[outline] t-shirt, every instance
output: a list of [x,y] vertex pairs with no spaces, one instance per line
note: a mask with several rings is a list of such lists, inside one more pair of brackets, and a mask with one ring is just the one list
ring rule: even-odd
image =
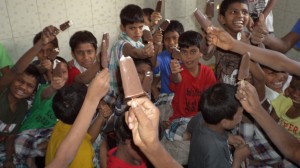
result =
[[41,98],[43,91],[50,85],[48,84],[42,84],[38,89],[35,96],[32,106],[27,116],[21,125],[20,132],[21,132],[25,130],[32,129],[49,128],[54,126],[57,120],[57,119],[52,108],[52,105],[54,94],[48,99],[43,99]]
[[[0,69],[5,67],[8,66],[12,66],[13,64],[13,63],[10,57],[2,44],[0,42]],[[0,73],[0,78],[2,75],[0,71]]]
[[188,164],[188,168],[226,168],[230,168],[233,161],[233,159],[229,149],[228,140],[227,142],[228,137],[227,133],[222,134],[214,131],[205,126],[201,113],[199,113],[194,117],[192,118],[187,127],[189,131],[192,135],[190,146],[190,150]]
[[71,85],[74,81],[75,78],[79,73],[80,75],[80,71],[75,67],[70,67],[68,71],[68,79],[66,83],[67,85]]
[[127,163],[124,161],[115,156],[116,150],[117,152],[117,147],[114,148],[109,151],[109,157],[108,159],[107,168],[147,168],[145,162],[141,162],[143,163],[140,165],[132,165],[128,163]]
[[272,101],[272,104],[276,113],[280,120],[279,119],[279,124],[288,131],[300,141],[300,116],[293,118],[288,117],[286,114],[288,111],[293,105],[293,103],[291,99],[287,97],[283,96],[283,94],[280,94],[276,99]]
[[0,106],[1,104],[0,113],[0,142],[1,140],[1,136],[3,136],[17,133],[17,132],[19,129],[20,125],[24,119],[25,115],[27,111],[27,107],[28,105],[26,100],[21,100],[18,102],[16,111],[14,112],[11,111],[9,106],[8,95],[10,91],[9,88],[5,88],[0,94]]
[[176,84],[172,82],[170,84],[170,88],[174,93],[174,97],[172,103],[173,111],[174,109],[173,116],[169,119],[171,120],[182,117],[190,117],[195,116],[198,111],[198,105],[201,96],[204,91],[216,83],[216,79],[212,70],[207,66],[199,64],[199,75],[196,77],[192,76],[190,72],[183,67],[183,71],[180,72],[182,78],[181,82]]
[[[87,133],[85,137],[82,142],[83,143],[81,143],[76,155],[71,163],[70,162],[69,168],[92,168],[93,166],[93,160],[94,152],[93,147],[91,141],[91,136]],[[59,146],[63,140],[67,135],[72,125],[70,125],[66,124],[59,120],[55,126],[52,133],[50,140],[48,144],[45,161],[46,165],[49,165],[54,158]]]
[[158,54],[157,59],[158,65],[153,71],[155,75],[156,75],[160,74],[161,82],[161,88],[160,93],[164,93],[168,94],[172,93],[169,87],[170,81],[170,69],[171,53],[167,50],[165,50]]

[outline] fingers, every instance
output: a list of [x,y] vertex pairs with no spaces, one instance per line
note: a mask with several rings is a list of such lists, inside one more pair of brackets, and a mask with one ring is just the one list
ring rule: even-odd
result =
[[170,64],[171,72],[173,74],[179,73],[183,70],[180,65],[178,60],[174,59],[170,61],[172,62]]

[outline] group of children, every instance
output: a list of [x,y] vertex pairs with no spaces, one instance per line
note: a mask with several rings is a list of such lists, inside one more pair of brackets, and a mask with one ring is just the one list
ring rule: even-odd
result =
[[[151,29],[156,26],[162,18],[159,12],[148,9],[144,9],[132,4],[126,6],[120,11],[121,31],[118,40],[110,49],[108,68],[102,68],[97,53],[98,44],[94,35],[88,31],[79,31],[73,34],[69,41],[73,59],[68,62],[58,55],[57,27],[48,26],[34,37],[33,46],[12,67],[6,66],[1,67],[0,88],[0,100],[3,106],[0,111],[0,166],[7,167],[18,166],[36,167],[37,157],[46,157],[41,166],[58,167],[149,167],[165,165],[164,161],[170,161],[169,153],[179,164],[190,167],[239,167],[243,165],[250,167],[296,167],[297,162],[282,157],[281,150],[285,156],[288,152],[278,145],[261,124],[260,120],[254,121],[258,118],[243,111],[243,107],[250,114],[254,113],[246,97],[255,99],[253,106],[259,108],[261,104],[277,122],[299,140],[300,126],[300,78],[299,63],[286,58],[283,54],[262,48],[264,42],[266,47],[277,50],[271,46],[280,46],[276,39],[266,34],[263,15],[251,28],[251,32],[245,31],[250,19],[248,4],[247,0],[223,0],[220,6],[218,19],[224,30],[210,27],[207,32],[185,31],[180,21],[172,20],[164,32],[159,29],[154,33],[152,41],[143,43],[143,26],[148,25]],[[147,90],[148,99],[142,98],[129,102],[124,96],[119,67],[119,59],[123,56],[132,56],[142,85],[147,74],[154,74],[151,89]],[[250,74],[246,81],[238,82],[237,77],[242,55],[247,52],[251,53]],[[216,58],[214,70],[199,62],[201,58],[210,59],[205,47],[204,39],[210,45],[218,46],[213,54]],[[143,142],[153,141],[153,150],[158,150],[164,160],[158,160]],[[61,66],[60,75],[54,75],[53,70],[59,63]],[[166,150],[157,149],[156,141],[161,138],[161,144]],[[175,57],[176,48],[180,50],[180,58]],[[145,111],[146,116],[134,112],[137,108],[140,112]],[[138,126],[150,124],[148,128]],[[147,128],[149,133],[140,131]],[[151,125],[146,117],[153,121]],[[31,62],[37,56],[38,60]],[[254,92],[259,92],[256,98]],[[253,84],[255,91],[251,90]],[[141,119],[148,122],[142,123]],[[50,58],[54,55],[55,59]],[[150,99],[155,105],[151,104]]]

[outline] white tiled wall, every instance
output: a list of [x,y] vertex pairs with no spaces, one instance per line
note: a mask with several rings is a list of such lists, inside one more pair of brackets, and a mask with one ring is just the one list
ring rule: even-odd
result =
[[[109,32],[111,37],[110,44],[116,40],[119,33],[119,11],[126,5],[132,3],[136,4],[142,7],[149,7],[154,8],[157,0],[50,0],[0,0],[0,42],[2,42],[15,62],[26,50],[32,46],[32,39],[37,32],[41,31],[43,27],[52,24],[56,26],[67,20],[71,20],[75,23],[71,28],[58,35],[61,51],[60,55],[64,57],[68,60],[71,59],[68,42],[71,35],[78,30],[90,30],[97,38],[100,42],[103,32]],[[192,14],[196,7],[203,10],[205,6],[206,0],[164,0],[162,14],[165,18],[172,19],[176,19],[183,23],[185,30],[199,30],[199,26],[196,22]],[[300,15],[300,0],[290,0],[288,1],[278,0],[274,10],[274,24],[276,36],[280,37],[286,34],[292,27]],[[300,60],[300,52],[293,50],[287,54],[292,58]],[[216,17],[213,18],[214,24],[216,24]],[[222,0],[214,0],[218,2]]]

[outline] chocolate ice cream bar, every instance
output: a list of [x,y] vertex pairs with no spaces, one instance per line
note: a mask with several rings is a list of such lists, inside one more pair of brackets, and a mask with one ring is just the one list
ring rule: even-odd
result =
[[181,58],[180,54],[181,56],[180,50],[175,47],[174,48],[173,46],[171,55],[173,59],[175,59],[180,60]]
[[208,0],[206,4],[206,9],[205,13],[208,18],[210,18],[214,17],[214,1],[212,0]]
[[162,4],[162,0],[158,0],[156,6],[155,11],[161,13]]
[[249,77],[250,60],[250,53],[249,52],[245,53],[242,57],[241,62],[239,68],[238,76],[238,80],[243,80],[247,78],[248,77]]
[[69,21],[67,21],[60,25],[59,27],[61,31],[64,31],[70,27],[73,23],[71,20]]
[[209,26],[212,26],[212,24],[210,20],[198,9],[196,8],[194,12],[194,17],[195,15],[196,19],[202,28],[206,31]]
[[170,20],[168,19],[164,20],[159,26],[160,30],[165,31],[169,25],[170,24]]
[[144,78],[142,82],[142,86],[144,90],[146,93],[150,93],[151,89],[151,87],[153,79],[153,73],[151,71],[147,71],[145,74]]
[[62,77],[62,63],[58,60],[54,60],[53,65],[52,75],[55,77]]
[[109,59],[108,60],[108,55],[109,35],[108,33],[104,33],[102,39],[101,49],[100,54],[100,65],[102,68],[106,68],[108,67],[108,63]]
[[145,93],[142,87],[137,71],[134,63],[132,58],[129,55],[128,57],[122,56],[119,61],[119,64],[122,82],[125,98],[135,98],[140,96],[145,95]]
[[143,28],[143,38],[142,36],[143,41],[148,42],[146,43],[153,41],[153,38],[151,33],[149,27],[144,25]]

